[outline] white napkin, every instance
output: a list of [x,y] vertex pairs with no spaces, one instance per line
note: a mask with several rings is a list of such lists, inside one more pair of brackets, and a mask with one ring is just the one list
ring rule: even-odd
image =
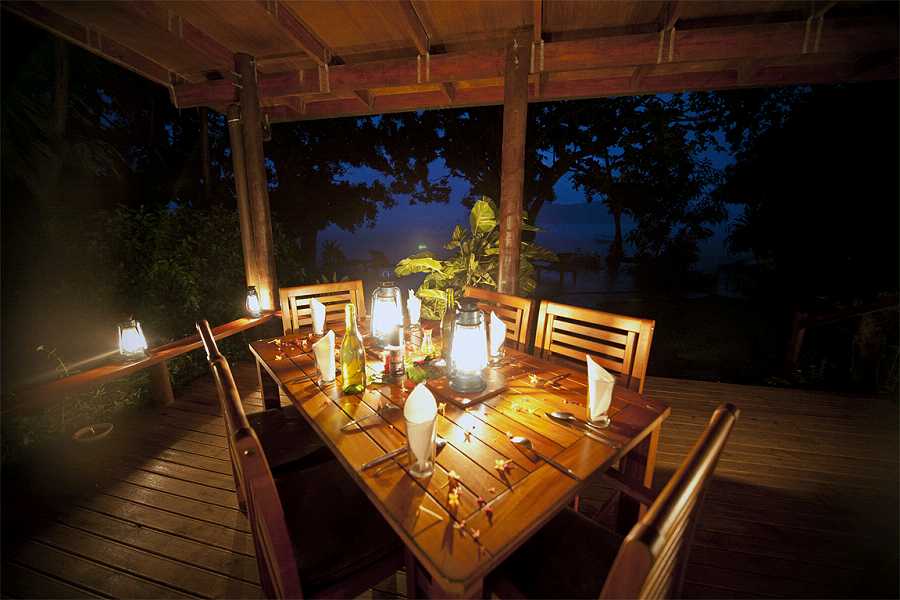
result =
[[321,377],[324,382],[330,382],[335,380],[335,333],[330,329],[327,334],[313,344],[313,349],[316,361]]
[[490,318],[490,355],[494,357],[498,356],[506,338],[507,326],[492,310]]
[[410,289],[407,301],[407,307],[410,325],[415,325],[419,323],[421,314],[421,301],[415,294],[414,290]]
[[586,355],[588,382],[588,418],[592,421],[596,421],[606,414],[610,406],[615,379],[610,373],[592,359],[590,355]]
[[313,332],[316,335],[322,335],[324,332],[326,309],[325,305],[315,298],[311,298],[309,306],[310,306],[312,322]]
[[418,464],[430,459],[432,455],[430,446],[433,442],[437,409],[437,405],[433,395],[424,382],[417,385],[409,395],[404,406],[404,417],[406,421],[407,435],[409,447]]

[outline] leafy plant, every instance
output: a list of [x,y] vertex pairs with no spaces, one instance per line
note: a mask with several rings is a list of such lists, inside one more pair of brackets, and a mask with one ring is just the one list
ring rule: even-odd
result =
[[[395,274],[399,277],[426,272],[425,278],[416,294],[422,301],[422,316],[427,319],[439,319],[445,310],[447,301],[447,290],[452,288],[457,295],[461,296],[466,286],[473,286],[496,289],[499,264],[499,228],[496,204],[484,195],[471,209],[469,217],[469,231],[459,225],[455,227],[445,248],[456,253],[448,259],[439,259],[430,251],[420,252],[400,261],[395,268]],[[533,294],[536,287],[534,261],[538,260],[554,262],[558,259],[554,253],[533,243],[522,241],[521,247],[518,288],[520,293],[526,296]],[[527,223],[523,216],[521,229],[535,232],[539,230]]]

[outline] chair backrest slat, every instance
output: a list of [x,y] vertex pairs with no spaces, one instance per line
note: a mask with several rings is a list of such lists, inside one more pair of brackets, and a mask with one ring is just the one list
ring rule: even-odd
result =
[[364,294],[363,282],[359,280],[353,280],[333,283],[319,284],[280,288],[279,293],[282,310],[284,333],[299,333],[301,328],[311,326],[310,300],[314,298],[326,305],[326,328],[329,323],[342,322],[344,313],[344,304],[351,303],[356,306],[358,318],[362,320],[366,315],[366,300]]
[[196,323],[217,388],[220,403],[225,420],[231,458],[239,496],[245,503],[252,530],[261,583],[266,596],[272,598],[302,598],[302,592],[291,540],[277,488],[267,459],[257,435],[249,423],[228,362],[219,352],[209,324],[206,320]]
[[464,291],[464,296],[479,300],[479,307],[484,311],[487,319],[492,311],[507,325],[506,337],[508,342],[512,342],[519,350],[526,350],[530,344],[531,324],[533,312],[533,301],[529,299],[475,287],[467,286]]
[[722,404],[714,413],[708,425],[684,461],[663,489],[654,503],[626,537],[610,570],[600,598],[666,598],[679,596],[698,514],[709,482],[740,411],[733,404]]
[[547,301],[542,301],[538,313],[535,340],[535,353],[543,358],[562,357],[579,362],[583,365],[587,354],[605,368],[617,374],[626,386],[639,392],[643,391],[655,323],[653,320],[614,314]]

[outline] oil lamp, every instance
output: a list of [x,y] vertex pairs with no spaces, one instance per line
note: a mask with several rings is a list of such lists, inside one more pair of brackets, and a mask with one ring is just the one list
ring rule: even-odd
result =
[[118,325],[118,335],[119,351],[122,356],[127,359],[132,359],[143,358],[146,354],[148,346],[140,324],[135,319],[131,319]]
[[488,344],[483,312],[478,309],[476,299],[464,298],[459,301],[459,309],[456,316],[451,344],[449,385],[452,389],[460,393],[480,392],[486,387],[483,372],[488,363]]
[[246,308],[249,315],[254,318],[260,317],[261,313],[261,308],[260,299],[255,286],[248,286],[247,291]]
[[398,345],[396,338],[399,329],[403,324],[400,289],[391,282],[384,282],[373,292],[372,315],[372,329],[371,334],[377,339],[379,346]]

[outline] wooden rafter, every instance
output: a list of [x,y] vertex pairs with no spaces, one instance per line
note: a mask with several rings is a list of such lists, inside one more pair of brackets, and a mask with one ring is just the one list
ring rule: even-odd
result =
[[430,53],[430,38],[415,8],[410,0],[397,0],[401,12],[403,17],[401,24],[407,35],[414,44],[419,54],[424,55]]
[[328,65],[333,55],[331,49],[321,42],[308,26],[301,21],[286,5],[278,0],[266,0],[262,3],[275,20],[301,47],[307,55],[320,65]]
[[[683,30],[679,32],[672,56],[673,67],[688,73],[695,71],[697,65],[712,61],[732,61],[735,67],[748,59],[763,64],[800,54],[806,22],[794,22]],[[412,86],[426,81],[419,60],[412,57],[346,65],[334,65],[327,69],[309,69],[260,76],[260,93],[263,98],[317,94],[324,90],[335,94],[352,95],[356,90]],[[659,33],[648,33],[543,43],[543,74],[596,69],[627,68],[629,80],[638,67],[658,65],[660,49]],[[821,46],[833,55],[856,55],[897,49],[897,32],[892,23],[875,19],[841,19],[822,32]],[[503,77],[503,51],[495,49],[430,55],[428,61],[427,82],[438,83],[496,79]],[[182,107],[221,104],[229,92],[223,82],[175,85],[177,104]],[[638,85],[646,69],[638,74]],[[545,97],[541,84],[539,96]]]
[[138,74],[143,77],[167,87],[171,86],[172,76],[168,69],[104,35],[34,2],[26,1],[9,1],[1,3],[3,8],[44,29],[82,48]]

